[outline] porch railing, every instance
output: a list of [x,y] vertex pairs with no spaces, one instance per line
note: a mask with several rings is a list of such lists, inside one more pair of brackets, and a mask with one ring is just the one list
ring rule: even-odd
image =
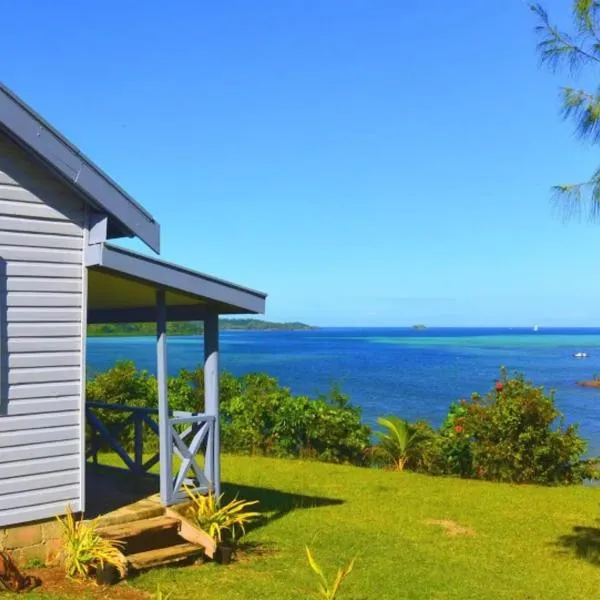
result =
[[[167,449],[169,455],[161,458],[159,450],[148,458],[144,451],[144,424],[156,437],[156,447],[159,439],[158,409],[97,402],[86,402],[86,422],[90,429],[86,452],[86,459],[98,464],[98,455],[102,449],[107,447],[117,454],[129,471],[136,475],[146,475],[160,461],[165,460],[170,484],[168,489],[169,503],[173,503],[183,499],[185,495],[181,490],[184,484],[203,492],[213,490],[215,460],[214,441],[215,417],[210,415],[180,411],[170,412],[167,424],[170,442]],[[122,421],[108,425],[101,418],[100,411],[110,411],[124,413],[125,417]],[[133,426],[133,452],[127,448],[122,437],[128,426]],[[177,473],[173,473],[173,455],[179,456],[180,461]],[[199,465],[198,457],[204,453],[204,469]]]

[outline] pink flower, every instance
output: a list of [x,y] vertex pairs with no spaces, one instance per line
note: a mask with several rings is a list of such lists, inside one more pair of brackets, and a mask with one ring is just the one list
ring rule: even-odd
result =
[[495,388],[497,392],[501,392],[503,389],[504,385],[502,382],[498,381],[499,382],[496,382]]
[[457,433],[462,433],[464,430],[463,426],[461,425],[456,425],[454,428]]

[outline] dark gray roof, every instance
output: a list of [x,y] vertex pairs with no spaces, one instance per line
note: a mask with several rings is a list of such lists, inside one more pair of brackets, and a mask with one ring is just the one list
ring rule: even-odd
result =
[[4,130],[13,139],[27,150],[32,152],[95,207],[109,214],[110,229],[119,236],[137,236],[156,252],[160,252],[160,227],[152,216],[117,184],[31,108],[0,82],[0,131]]

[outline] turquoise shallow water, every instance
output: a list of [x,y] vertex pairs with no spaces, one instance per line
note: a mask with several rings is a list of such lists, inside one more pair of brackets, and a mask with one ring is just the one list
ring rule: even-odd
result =
[[[355,403],[361,406],[366,420],[372,423],[379,414],[394,413],[411,419],[428,418],[437,425],[445,414],[450,402],[476,391],[484,392],[492,386],[501,365],[523,372],[537,384],[556,389],[558,404],[569,422],[579,422],[584,436],[589,440],[591,453],[600,455],[600,390],[579,388],[576,380],[590,378],[600,371],[600,329],[525,330],[520,329],[430,329],[423,331],[408,329],[324,329],[290,332],[222,332],[222,367],[238,374],[254,371],[265,371],[277,377],[297,394],[313,394],[327,389],[332,382],[339,382]],[[119,359],[133,359],[139,367],[155,371],[154,342],[152,338],[92,338],[88,346],[88,362],[91,372],[107,368]],[[199,337],[171,337],[169,341],[169,372],[174,373],[182,368],[192,368],[201,362],[203,340]],[[589,359],[577,360],[571,355],[578,351],[589,352]]]

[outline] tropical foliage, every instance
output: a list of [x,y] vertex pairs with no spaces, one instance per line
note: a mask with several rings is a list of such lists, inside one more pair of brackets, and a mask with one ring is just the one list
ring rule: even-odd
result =
[[[362,423],[360,410],[349,402],[349,398],[335,386],[326,394],[314,398],[293,395],[289,389],[279,385],[277,379],[264,374],[250,374],[239,377],[224,372],[220,379],[221,437],[223,447],[226,451],[284,457],[302,457],[333,462],[361,464],[365,461],[364,451],[370,444],[370,428]],[[133,362],[119,362],[112,369],[94,376],[87,383],[87,401],[120,404],[157,408],[157,379],[146,371],[138,371]],[[174,410],[202,412],[204,408],[204,381],[202,369],[191,371],[183,370],[175,377],[168,378],[169,405]],[[126,448],[132,450],[134,441],[133,425],[126,423],[127,415],[116,411],[99,411],[99,415]],[[146,441],[155,446],[147,446],[147,450],[156,450],[157,440],[156,436],[146,436]]]
[[406,420],[393,416],[377,418],[377,424],[385,429],[374,433],[379,442],[371,451],[371,455],[376,459],[380,459],[386,464],[390,464],[395,471],[402,471],[405,467],[412,468],[417,468],[421,465],[426,445],[431,439],[433,432],[429,426],[423,422],[412,424]]
[[463,476],[499,481],[521,483],[562,484],[580,483],[583,479],[595,476],[593,461],[581,460],[586,450],[586,443],[579,435],[576,425],[565,426],[562,414],[557,409],[553,392],[547,394],[543,387],[536,387],[520,374],[510,377],[503,369],[500,379],[489,393],[484,396],[474,394],[470,400],[464,400],[453,406],[447,419],[441,429],[442,443],[446,459],[445,471]]
[[[539,37],[538,50],[541,62],[554,70],[564,67],[569,70],[571,78],[579,76],[589,82],[588,70],[593,78],[600,63],[600,3],[596,0],[571,0],[574,25],[570,32],[553,23],[543,5],[538,3],[529,4],[537,20],[536,32]],[[563,117],[574,121],[576,134],[596,145],[600,140],[600,94],[596,87],[590,90],[565,85],[561,90]],[[590,216],[594,219],[600,218],[600,167],[586,180],[581,182],[558,185],[553,188],[557,200],[561,200],[560,206],[565,209],[567,216],[580,211],[582,204],[587,203]]]
[[185,490],[190,502],[188,514],[200,529],[206,532],[217,542],[222,542],[225,537],[235,540],[238,532],[245,534],[245,526],[252,521],[260,517],[262,513],[246,510],[252,506],[257,505],[259,501],[251,501],[235,499],[223,504],[223,495],[216,497],[212,492],[206,495],[193,491],[186,487]]
[[469,400],[464,399],[451,405],[447,416],[440,428],[424,438],[419,450],[421,460],[414,466],[414,470],[435,474],[455,475],[463,477],[518,483],[535,483],[548,485],[573,484],[597,476],[593,460],[583,460],[587,444],[578,434],[577,426],[564,424],[563,415],[556,409],[554,393],[546,393],[543,387],[537,387],[517,373],[512,378],[502,369],[500,378],[485,397],[475,393]]
[[[221,436],[223,450],[234,453],[281,457],[298,457],[330,462],[391,467],[396,470],[408,469],[431,474],[441,474],[501,481],[558,484],[576,483],[595,475],[592,462],[582,460],[587,447],[574,425],[565,425],[555,403],[554,395],[534,386],[518,373],[512,377],[502,370],[499,380],[485,396],[475,394],[470,398],[453,403],[440,427],[435,429],[425,421],[411,423],[394,416],[380,418],[373,440],[370,428],[362,422],[360,410],[351,403],[348,396],[335,386],[326,394],[315,397],[295,396],[275,378],[259,373],[237,377],[225,372],[220,378]],[[132,362],[121,362],[107,372],[98,374],[87,383],[87,398],[91,401],[150,407],[157,407],[157,386],[155,377],[144,371],[138,371]],[[201,413],[204,409],[204,382],[202,369],[183,371],[168,380],[170,408]],[[100,411],[100,416],[125,447],[133,449],[133,427],[120,411]],[[147,450],[156,450],[158,439],[153,435],[146,435]]]
[[325,600],[335,600],[338,596],[341,585],[346,577],[352,572],[356,558],[354,559],[344,568],[339,568],[335,578],[331,584],[329,582],[323,571],[314,558],[308,546],[307,545],[306,552],[308,561],[310,567],[319,580],[318,591],[319,589],[319,597]]
[[102,538],[97,532],[96,521],[76,520],[69,505],[65,518],[56,517],[62,528],[62,551],[66,572],[69,577],[77,577],[84,578],[89,576],[96,567],[103,567],[107,563],[117,568],[122,576],[126,574],[127,562],[121,550],[122,546],[120,542]]

